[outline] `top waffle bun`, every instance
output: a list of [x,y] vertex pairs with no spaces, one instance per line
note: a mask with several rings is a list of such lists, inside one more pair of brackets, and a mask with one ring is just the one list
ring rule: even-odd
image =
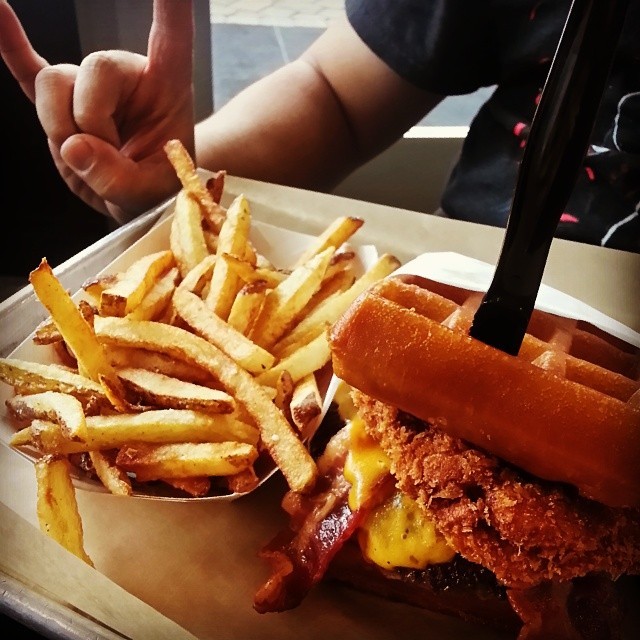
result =
[[469,337],[468,330],[483,295],[413,276],[395,276],[382,281],[360,296],[336,324],[330,338],[336,375],[358,390],[429,422],[541,478],[573,484],[585,496],[613,507],[640,507],[640,351],[586,323],[535,310],[517,358]]

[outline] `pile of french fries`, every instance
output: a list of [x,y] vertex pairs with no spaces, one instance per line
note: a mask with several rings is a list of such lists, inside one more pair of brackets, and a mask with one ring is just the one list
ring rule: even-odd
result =
[[331,363],[326,331],[357,295],[400,266],[395,256],[384,255],[363,275],[354,275],[355,254],[347,243],[364,221],[353,217],[339,217],[308,246],[289,270],[276,269],[250,242],[251,216],[249,201],[241,194],[226,209],[220,204],[224,186],[224,171],[205,182],[181,142],[171,139],[164,148],[183,186],[175,200],[169,247],[138,259],[124,271],[101,275],[84,284],[80,296],[70,297],[45,260],[30,274],[30,283],[50,317],[35,330],[33,341],[55,353],[56,364],[44,364],[12,358],[0,359],[0,380],[13,387],[14,395],[5,403],[17,429],[10,444],[32,454],[35,461],[38,495],[38,516],[42,529],[87,562],[91,562],[84,550],[73,477],[86,473],[113,494],[158,493],[158,487],[189,497],[248,492],[260,484],[259,461],[275,462],[291,488],[302,493],[314,487],[318,469],[304,444],[318,425],[323,403],[317,375]]

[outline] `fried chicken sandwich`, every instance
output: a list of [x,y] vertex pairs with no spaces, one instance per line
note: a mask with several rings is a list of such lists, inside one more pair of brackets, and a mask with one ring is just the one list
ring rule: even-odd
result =
[[413,276],[391,276],[360,296],[333,327],[330,338],[335,375],[343,381],[343,392],[335,397],[344,426],[332,437],[318,462],[323,477],[312,496],[288,492],[282,504],[290,516],[290,526],[261,551],[272,565],[272,575],[255,596],[257,611],[282,611],[296,606],[320,579],[333,579],[373,594],[490,626],[519,638],[600,639],[620,637],[623,615],[616,583],[640,572],[640,350],[585,323],[535,311],[518,356],[505,354],[468,336],[480,295]]

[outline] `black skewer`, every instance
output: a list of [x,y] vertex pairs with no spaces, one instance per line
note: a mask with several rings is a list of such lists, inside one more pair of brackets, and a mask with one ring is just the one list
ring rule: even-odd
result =
[[518,353],[534,307],[555,230],[574,186],[588,147],[589,139],[611,67],[629,0],[573,0],[532,124],[519,171],[515,193],[497,266],[490,286],[474,318],[470,333],[473,337],[513,355]]

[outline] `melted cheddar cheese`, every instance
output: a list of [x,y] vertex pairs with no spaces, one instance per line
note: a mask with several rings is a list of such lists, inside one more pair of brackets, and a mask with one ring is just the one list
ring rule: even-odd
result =
[[381,482],[390,474],[390,461],[386,455],[373,439],[368,436],[365,429],[363,420],[357,415],[350,420],[349,431],[349,452],[345,462],[344,475],[351,485],[349,493],[349,505],[352,511],[356,511],[361,506],[369,501],[374,495]]
[[[413,500],[398,490],[394,491],[369,511],[358,531],[358,539],[362,553],[370,561],[386,569],[397,567],[422,569],[431,564],[446,562],[452,559],[455,553],[438,532],[428,513]],[[384,452],[366,432],[363,421],[356,413],[350,399],[348,386],[342,385],[335,397],[341,417],[348,424],[350,445],[344,469],[344,475],[351,485],[349,496],[349,506],[354,511],[374,498],[381,484],[390,473],[390,461]]]
[[422,569],[431,564],[446,562],[452,559],[455,553],[440,534],[436,530],[434,522],[424,510],[413,500],[400,492],[396,491],[368,514],[358,533],[358,540],[364,556],[376,564],[384,568],[404,567],[412,569]]

